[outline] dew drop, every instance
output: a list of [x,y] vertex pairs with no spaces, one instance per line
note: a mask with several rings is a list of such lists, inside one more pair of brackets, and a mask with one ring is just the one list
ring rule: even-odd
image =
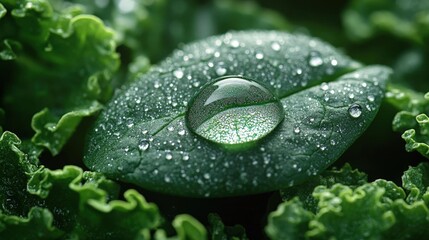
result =
[[144,151],[148,150],[149,146],[150,146],[150,142],[148,140],[144,139],[145,140],[141,140],[138,146],[139,150]]
[[375,97],[371,95],[367,97],[368,101],[373,102],[374,102],[375,98]]
[[319,52],[313,51],[315,52],[311,52],[309,56],[309,65],[313,67],[317,67],[322,65],[323,63],[323,59],[321,57]]
[[233,40],[230,42],[230,46],[234,48],[238,48],[240,46],[240,42],[237,40]]
[[329,85],[325,82],[324,81],[321,85],[321,89],[325,91],[329,89]]
[[222,76],[226,74],[227,69],[226,69],[222,67],[218,67],[216,70],[216,73],[218,76]]
[[171,153],[166,153],[165,158],[167,160],[171,160],[173,157]]
[[190,157],[189,156],[188,154],[184,154],[182,157],[183,162],[184,161],[188,161]]
[[301,75],[302,74],[302,70],[303,69],[299,68],[297,69],[296,70],[296,74]]
[[186,131],[183,129],[178,131],[178,135],[182,136],[185,135]]
[[223,144],[237,144],[255,141],[262,138],[274,130],[284,117],[283,106],[275,96],[267,89],[255,81],[236,76],[229,76],[220,78],[209,84],[204,86],[200,92],[194,97],[188,106],[186,117],[186,123],[191,131],[204,138],[211,141]]
[[256,59],[260,59],[259,60],[264,58],[264,57],[263,53],[258,53],[255,55]]
[[298,134],[299,132],[300,134],[300,130],[301,131],[299,127],[297,127],[294,129],[294,133]]
[[210,179],[210,174],[208,173],[206,173],[202,176],[206,179]]
[[355,118],[359,118],[361,116],[362,112],[362,107],[358,104],[353,104],[348,108],[348,112],[351,117]]
[[179,79],[183,78],[184,74],[182,70],[178,69],[174,71],[173,74],[177,79]]
[[276,42],[275,42],[271,44],[271,48],[275,51],[279,51],[281,48],[280,44]]
[[164,180],[166,183],[170,183],[171,182],[171,178],[168,176],[164,176]]

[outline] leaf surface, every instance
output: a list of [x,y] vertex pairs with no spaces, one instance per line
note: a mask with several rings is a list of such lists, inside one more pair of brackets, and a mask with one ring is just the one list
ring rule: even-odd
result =
[[[274,190],[293,185],[321,172],[341,155],[366,128],[375,116],[383,96],[386,81],[389,77],[390,69],[381,66],[363,67],[325,43],[313,38],[272,31],[260,32],[236,32],[214,37],[188,45],[177,51],[158,66],[132,83],[113,99],[101,115],[89,137],[88,149],[84,160],[86,165],[93,170],[121,180],[134,183],[153,190],[174,194],[205,197],[249,194]],[[284,111],[284,120],[266,136],[254,142],[229,146],[214,143],[198,136],[189,129],[185,121],[187,106],[195,95],[217,78],[228,75],[241,76],[254,80],[264,86],[279,99]]]

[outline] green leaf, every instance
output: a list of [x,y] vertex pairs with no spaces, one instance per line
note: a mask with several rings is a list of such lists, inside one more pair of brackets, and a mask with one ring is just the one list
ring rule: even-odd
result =
[[93,16],[80,14],[73,7],[55,11],[47,0],[38,1],[26,0],[3,3],[9,14],[5,15],[0,22],[2,30],[0,34],[0,51],[2,59],[13,60],[6,63],[0,63],[0,69],[7,72],[5,87],[2,98],[5,110],[14,122],[9,128],[25,136],[30,135],[29,123],[35,113],[32,126],[36,133],[33,138],[35,144],[46,148],[56,155],[72,135],[81,119],[94,114],[101,109],[101,104],[111,96],[111,78],[114,71],[118,68],[119,62],[118,56],[115,51],[114,32],[103,24],[100,19]]
[[[113,99],[99,118],[90,136],[84,162],[90,169],[153,190],[174,194],[203,197],[239,195],[270,191],[299,183],[322,171],[338,158],[369,125],[376,114],[384,94],[385,84],[389,77],[390,69],[381,66],[365,67],[355,70],[359,65],[325,43],[313,38],[272,31],[264,32],[234,32],[197,42],[177,51],[158,66],[131,84]],[[185,118],[190,116],[187,107],[192,107],[192,98],[220,77],[232,75],[252,79],[281,101],[285,118],[266,135],[241,144],[216,144],[201,137],[189,128]],[[223,109],[221,104],[217,104],[216,110],[222,120],[223,113],[231,122],[236,120],[228,114],[255,121],[247,116],[254,113],[256,121],[259,116],[258,104],[265,100],[243,91],[243,95],[233,96],[238,102],[229,102],[231,109]],[[248,112],[242,110],[240,104],[251,103],[245,106]],[[216,120],[228,127],[228,121]],[[252,134],[245,127],[242,134]]]
[[394,130],[397,131],[403,132],[402,137],[406,143],[406,151],[417,151],[429,159],[429,119],[427,115],[429,112],[429,93],[423,94],[398,86],[390,86],[387,95],[387,101],[402,110],[395,115],[392,125]]
[[382,232],[390,227],[394,222],[394,216],[389,212],[384,204],[382,204],[382,200],[384,189],[370,184],[363,185],[354,190],[344,185],[337,184],[328,190],[326,187],[320,186],[315,189],[314,195],[319,201],[319,208],[321,209],[316,216],[314,221],[310,223],[311,231],[308,232],[308,236],[318,238],[322,237],[327,238],[335,236],[336,239],[358,239],[362,237],[370,237],[374,239],[380,238]]
[[413,203],[419,200],[421,200],[424,194],[428,193],[429,189],[429,163],[421,163],[415,167],[411,167],[406,171],[404,173],[402,177],[403,187],[410,192],[407,198],[407,203]]
[[[167,1],[163,0],[147,1],[140,1],[132,0],[128,2],[110,1],[101,4],[93,1],[76,0],[72,2],[82,4],[86,11],[101,18],[118,33],[116,38],[117,44],[126,47],[125,56],[132,59],[145,55],[153,62],[157,62],[163,59],[180,44],[185,43],[213,35],[220,34],[232,29],[236,30],[253,29],[268,29],[287,30],[291,29],[290,25],[283,16],[274,11],[262,7],[252,1],[242,1],[218,0],[205,3],[183,0]],[[56,9],[62,9],[68,5],[67,3],[57,4]]]
[[358,40],[367,39],[384,32],[418,43],[424,43],[429,35],[429,31],[427,31],[429,24],[427,16],[429,12],[429,2],[426,0],[420,0],[414,1],[412,5],[406,0],[393,1],[385,0],[356,0],[351,2],[351,3],[344,15],[344,23],[349,34],[353,39]]
[[216,214],[209,214],[208,219],[210,226],[209,231],[209,235],[211,240],[246,240],[248,239],[246,235],[245,229],[240,225],[236,225],[232,227],[225,226],[222,221],[220,217]]
[[[392,182],[380,179],[370,183],[352,181],[344,184],[339,183],[332,185],[323,183],[313,189],[312,195],[317,206],[313,210],[311,205],[307,206],[297,197],[287,200],[274,212],[270,214],[266,232],[271,239],[382,239],[426,239],[429,233],[427,229],[429,222],[429,213],[427,195],[429,170],[427,162],[416,167],[412,167],[403,174],[403,189]],[[307,200],[310,196],[303,196]],[[328,173],[326,179],[330,178]]]
[[352,168],[348,163],[338,170],[336,169],[330,169],[317,176],[310,178],[302,184],[295,186],[281,189],[280,193],[283,200],[289,200],[295,197],[299,197],[300,201],[304,204],[305,209],[307,209],[314,213],[317,211],[317,201],[312,195],[312,193],[317,186],[325,186],[329,188],[338,183],[346,185],[354,189],[362,185],[367,182],[367,175],[357,170]]
[[59,118],[47,109],[46,108],[35,114],[32,120],[32,127],[36,132],[32,139],[33,142],[50,150],[53,155],[57,155],[74,132],[83,117],[87,117],[96,113],[102,109],[102,105],[97,101],[93,101],[92,103],[85,104],[74,110],[66,113]]
[[298,239],[306,239],[305,234],[309,229],[309,222],[314,218],[314,214],[308,210],[304,209],[302,202],[299,201],[298,198],[294,198],[281,204],[280,204],[277,210],[271,213],[268,217],[268,224],[265,230],[270,239],[274,240],[291,239],[291,240]]
[[46,209],[44,209],[37,207],[33,207],[30,211],[27,218],[20,217],[3,215],[0,210],[0,237],[3,239],[58,239],[64,234],[52,225],[53,221],[53,217],[50,211]]
[[173,225],[177,233],[178,237],[178,239],[183,239],[183,240],[187,239],[192,240],[202,240],[207,239],[207,234],[205,229],[204,226],[192,217],[190,215],[182,214],[183,215],[178,215],[173,221]]
[[19,149],[21,141],[16,135],[7,131],[1,134],[0,141],[0,164],[2,167],[0,171],[0,212],[4,214],[8,214],[20,216],[26,216],[31,207],[37,204],[38,200],[35,196],[29,195],[26,191],[27,187],[28,175],[32,173],[38,169],[37,165],[31,164],[26,154]]

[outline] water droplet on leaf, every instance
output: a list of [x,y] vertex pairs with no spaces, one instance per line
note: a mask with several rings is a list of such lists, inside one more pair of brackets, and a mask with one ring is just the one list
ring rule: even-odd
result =
[[358,104],[353,104],[348,108],[348,112],[351,117],[355,118],[359,118],[361,116],[362,112],[362,107]]
[[275,127],[283,120],[284,116],[283,107],[276,97],[267,89],[255,81],[241,77],[229,76],[217,80],[207,85],[197,94],[189,105],[186,117],[186,121],[189,128],[198,135],[208,140],[223,144],[237,144],[255,141],[262,138],[274,130]]
[[263,59],[264,57],[263,53],[258,53],[254,56],[258,59]]
[[323,59],[321,57],[320,53],[315,51],[313,52],[311,52],[309,56],[309,62],[310,66],[315,67],[321,66],[323,63]]
[[275,42],[271,44],[271,48],[275,51],[279,51],[281,48],[280,44],[276,42]]
[[222,67],[218,67],[216,70],[216,74],[219,76],[221,76],[225,75],[227,70],[226,69]]
[[139,150],[144,151],[145,151],[149,148],[150,144],[148,140],[145,139],[141,141],[140,142],[138,146]]
[[183,71],[179,69],[177,71],[176,69],[173,73],[173,74],[177,79],[181,79],[184,75]]

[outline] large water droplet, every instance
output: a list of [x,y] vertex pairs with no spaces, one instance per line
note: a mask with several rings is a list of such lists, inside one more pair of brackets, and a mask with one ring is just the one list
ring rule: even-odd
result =
[[188,106],[186,121],[189,128],[195,133],[208,140],[223,144],[236,144],[252,142],[262,138],[271,132],[283,120],[284,116],[283,107],[277,98],[268,89],[256,82],[242,77],[234,76],[220,78],[203,87]]
[[362,112],[362,107],[358,104],[353,104],[348,108],[348,112],[351,117],[355,118],[359,118],[361,116]]

